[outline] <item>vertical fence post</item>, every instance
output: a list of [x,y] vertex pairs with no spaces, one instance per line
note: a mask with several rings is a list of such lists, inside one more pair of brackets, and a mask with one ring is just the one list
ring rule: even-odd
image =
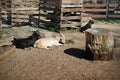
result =
[[0,2],[0,29],[2,26],[2,22],[1,17],[2,19],[1,10],[1,0]]
[[[0,30],[2,29],[2,25],[1,16],[1,0],[0,2]],[[0,38],[1,40],[2,35],[1,30],[0,32]]]
[[109,0],[106,0],[106,20],[108,20],[109,16]]
[[12,10],[12,0],[11,0],[9,4],[10,6],[10,14],[9,12],[10,18],[10,25],[12,21],[12,13],[13,15]]
[[40,9],[41,11],[40,7],[41,5],[40,4],[40,0],[37,2],[39,2],[38,6],[39,4],[38,9],[39,12],[38,17],[38,28],[40,25]]

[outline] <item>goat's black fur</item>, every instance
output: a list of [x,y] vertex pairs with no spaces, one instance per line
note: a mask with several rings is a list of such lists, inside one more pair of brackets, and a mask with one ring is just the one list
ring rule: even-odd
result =
[[80,28],[80,32],[83,32],[88,29],[92,27],[90,26],[95,23],[94,22],[93,20],[90,20],[86,25]]
[[15,45],[17,49],[18,48],[19,48],[23,49],[28,47],[32,47],[34,45],[35,41],[39,39],[40,37],[39,31],[37,30],[38,31],[34,31],[32,35],[26,38],[16,39],[15,37],[13,41],[12,40],[12,45]]

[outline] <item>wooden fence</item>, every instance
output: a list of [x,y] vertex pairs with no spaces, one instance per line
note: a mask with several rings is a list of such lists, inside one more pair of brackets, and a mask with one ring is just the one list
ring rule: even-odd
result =
[[95,18],[108,19],[116,18],[119,19],[120,17],[120,10],[118,8],[118,4],[84,4],[83,7],[84,5],[83,10],[83,17],[88,17]]
[[24,0],[18,1],[20,0],[16,1],[18,0],[3,0],[1,6],[2,4],[2,10],[1,11],[2,17],[6,19],[8,21],[10,21],[11,25],[14,26],[20,24],[29,23],[31,19],[30,20],[30,16],[34,17],[33,13],[34,14],[35,13],[39,14],[39,0],[33,0],[35,1],[31,0]]
[[[23,0],[23,2],[18,1],[17,3],[16,0],[4,0],[4,3],[2,3],[6,5],[3,6],[2,4],[2,10],[1,11],[2,17],[11,18],[11,24],[14,25],[20,23],[27,23],[31,22],[36,24],[39,25],[39,23],[43,23],[47,25],[50,25],[47,22],[47,21],[43,21],[41,18],[43,17],[44,19],[46,18],[48,20],[49,18],[52,22],[50,23],[52,24],[58,21],[59,21],[59,25],[63,27],[71,26],[71,23],[73,26],[77,26],[81,25],[79,23],[81,19],[82,18],[86,17],[90,17],[96,19],[100,18],[101,19],[111,19],[113,18],[120,19],[120,4],[108,4],[110,3],[96,4],[91,3],[83,4],[77,2],[82,0],[63,0],[66,3],[63,3],[60,2],[61,0],[58,1],[54,0],[29,0],[27,1]],[[68,1],[70,1],[73,3],[68,3]],[[31,20],[33,19],[34,17],[34,19],[32,22]],[[73,22],[73,21],[77,21],[78,22]],[[67,22],[67,24],[63,24]],[[82,11],[82,16],[81,14]],[[52,10],[52,14],[51,12]],[[43,2],[40,2],[41,1]],[[61,5],[62,4],[62,7]],[[31,18],[32,16],[32,19]],[[56,19],[57,18],[59,19]]]
[[28,22],[32,19],[30,19],[30,14],[31,16],[34,12],[35,13],[39,12],[39,0],[33,0],[35,1],[31,0],[24,0],[20,1],[12,0],[11,5],[11,11],[12,15],[11,13],[12,26],[16,24],[25,23],[30,23]]
[[[47,26],[52,26],[57,28],[55,29],[62,29],[60,28],[70,27],[70,26],[72,27],[81,26],[81,14],[82,4],[82,0],[57,0],[59,1],[53,0],[41,0],[40,5],[40,11],[41,9],[40,14],[40,23],[42,23]],[[80,14],[75,14],[78,13]]]
[[[0,13],[0,27],[0,29],[2,24],[1,17],[2,17]],[[0,12],[1,12],[1,7],[0,8]],[[0,5],[1,6],[1,2]]]

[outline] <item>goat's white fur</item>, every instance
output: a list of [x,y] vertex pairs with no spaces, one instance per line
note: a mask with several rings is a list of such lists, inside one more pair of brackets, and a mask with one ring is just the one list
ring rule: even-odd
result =
[[60,42],[65,43],[65,38],[63,34],[59,34],[61,35],[58,37],[54,37],[42,38],[36,41],[34,45],[35,48],[44,48],[49,49],[49,47],[58,46],[63,44],[59,43]]

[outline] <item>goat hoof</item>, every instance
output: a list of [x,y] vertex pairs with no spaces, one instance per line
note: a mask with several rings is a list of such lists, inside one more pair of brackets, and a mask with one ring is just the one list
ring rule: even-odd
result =
[[23,49],[25,50],[31,50],[31,47],[27,48]]

